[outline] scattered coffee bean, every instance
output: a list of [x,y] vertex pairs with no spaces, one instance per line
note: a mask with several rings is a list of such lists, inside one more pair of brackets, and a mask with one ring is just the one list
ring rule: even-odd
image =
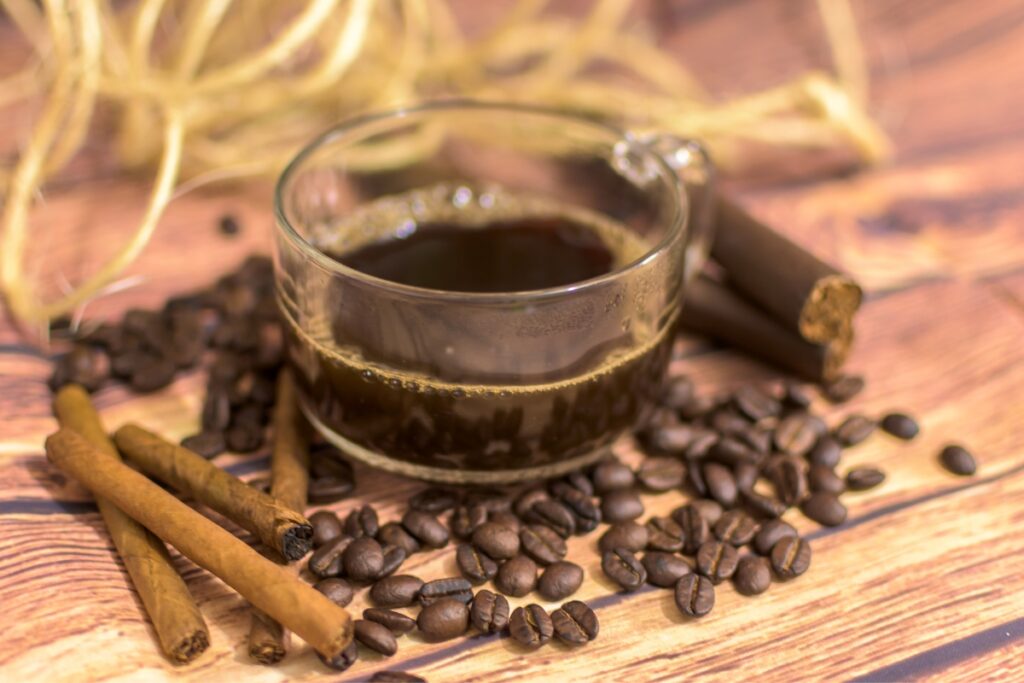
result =
[[587,533],[595,529],[602,520],[602,514],[600,508],[593,502],[591,498],[575,489],[565,489],[559,498],[559,502],[568,507],[574,516],[575,526],[575,533],[580,534]]
[[377,513],[371,506],[365,505],[360,508],[352,510],[346,518],[344,525],[344,532],[352,537],[357,538],[364,536],[372,537],[376,537],[379,531],[379,525]]
[[539,564],[546,565],[559,561],[566,555],[567,547],[564,539],[548,527],[543,525],[531,525],[522,526],[520,533],[520,544],[524,553]]
[[392,632],[385,626],[373,621],[359,619],[354,622],[354,637],[357,642],[374,651],[385,656],[393,656],[397,651],[397,642]]
[[376,581],[390,576],[402,566],[408,555],[404,548],[400,546],[388,545],[382,545],[384,560],[381,570],[375,578]]
[[691,490],[698,496],[704,496],[708,495],[708,488],[702,472],[702,460],[695,459],[686,461],[687,477],[687,483]]
[[863,377],[856,375],[844,375],[827,384],[823,389],[823,394],[831,403],[843,403],[851,399],[856,395],[861,392],[865,385]]
[[646,526],[630,521],[613,524],[602,536],[599,541],[598,546],[602,554],[620,548],[633,552],[638,552],[647,547],[650,537],[650,531]]
[[683,376],[677,376],[669,379],[666,384],[665,390],[661,399],[661,404],[673,410],[680,410],[688,406],[692,401],[696,395],[694,384],[690,378]]
[[358,659],[358,648],[355,639],[340,653],[331,659],[328,659],[317,653],[320,661],[330,668],[339,671],[344,671],[351,667]]
[[719,541],[708,541],[699,548],[696,557],[696,568],[697,572],[709,578],[713,583],[717,584],[731,577],[735,571],[738,560],[738,553],[733,545]]
[[740,558],[733,579],[734,585],[739,593],[750,596],[762,593],[768,589],[771,583],[771,566],[768,559],[760,556],[750,555]]
[[[110,373],[111,367],[111,361],[108,356],[103,350],[82,344],[76,344],[69,352],[58,359],[49,382],[50,389],[55,392],[65,385],[72,383],[79,384],[87,391],[91,393],[97,390],[103,385]],[[133,363],[129,373],[135,369]]]
[[[695,554],[700,546],[707,540],[710,534],[710,525],[701,512],[695,501],[674,510],[672,516],[683,531],[684,539],[684,545],[683,552],[690,555]],[[722,508],[718,507],[719,514]]]
[[835,495],[822,492],[818,492],[810,495],[803,503],[800,508],[806,517],[825,526],[838,526],[846,520],[847,510]]
[[855,414],[848,417],[837,427],[833,434],[837,441],[844,447],[850,447],[860,443],[867,439],[874,431],[876,427],[876,423],[868,417],[859,414]]
[[608,460],[600,463],[595,467],[591,476],[594,484],[594,490],[597,494],[602,495],[618,490],[629,489],[634,485],[635,475],[629,467],[615,460]]
[[759,459],[766,455],[770,452],[772,444],[773,430],[767,427],[760,427],[754,426],[734,436],[742,443]]
[[751,423],[745,418],[737,413],[731,408],[726,407],[715,411],[708,420],[709,426],[723,436],[733,436],[748,429]]
[[745,386],[736,391],[733,395],[733,402],[739,411],[755,422],[766,418],[778,416],[781,411],[781,404],[775,399],[754,386]]
[[528,488],[518,496],[513,506],[514,512],[522,518],[526,517],[534,504],[543,501],[552,499],[545,487],[539,487]]
[[811,549],[809,543],[797,536],[783,536],[772,548],[770,554],[770,561],[775,574],[782,579],[791,579],[804,573],[809,567],[811,559]]
[[683,455],[697,434],[692,426],[684,424],[673,424],[654,429],[643,440],[644,448],[653,453],[679,457]]
[[702,471],[711,497],[725,508],[731,508],[737,503],[738,491],[734,477],[728,468],[718,463],[709,462],[704,464]]
[[733,468],[733,475],[738,491],[742,494],[743,492],[752,491],[760,475],[760,471],[758,467],[752,463],[744,462],[736,464]]
[[630,551],[620,548],[602,554],[602,569],[606,576],[616,583],[623,589],[627,591],[633,591],[641,587],[647,578],[646,571],[643,566]]
[[698,499],[690,501],[689,505],[696,509],[702,517],[706,520],[709,525],[714,525],[718,520],[724,511],[723,507],[716,501],[709,499]]
[[940,462],[948,471],[954,474],[964,476],[969,476],[975,474],[977,467],[975,459],[971,453],[962,446],[953,444],[945,446],[940,453]]
[[674,592],[675,603],[682,614],[691,617],[702,617],[709,613],[713,608],[715,600],[715,591],[712,582],[707,578],[697,574],[690,573],[681,577],[676,584]]
[[403,516],[402,523],[404,529],[421,544],[427,547],[436,549],[444,547],[449,542],[449,532],[439,520],[429,513],[417,510],[407,510]]
[[786,405],[798,409],[806,409],[812,404],[812,398],[810,393],[805,387],[798,383],[793,381],[789,381],[785,383],[783,391],[784,397],[783,399]]
[[473,597],[472,586],[468,580],[462,577],[449,577],[423,583],[416,596],[421,605],[427,606],[444,599],[453,599],[463,603],[469,603]]
[[329,578],[320,581],[314,584],[314,588],[321,593],[343,608],[352,602],[354,595],[353,589],[349,583],[343,579],[339,578]]
[[513,557],[519,553],[520,545],[520,538],[516,531],[505,526],[493,523],[483,523],[472,533],[472,543],[476,548],[494,560],[503,560]]
[[846,485],[843,480],[835,473],[833,469],[819,465],[812,465],[808,471],[808,482],[810,491],[829,493],[837,496],[846,490]]
[[783,538],[790,537],[795,537],[798,535],[796,529],[791,525],[781,520],[775,519],[763,524],[753,540],[752,545],[755,551],[762,555],[767,556],[777,542]]
[[534,503],[523,518],[527,522],[533,524],[540,524],[548,527],[564,538],[571,536],[575,531],[575,518],[571,510],[563,504],[555,500],[547,499]]
[[601,511],[602,517],[606,522],[611,524],[634,520],[641,516],[644,511],[644,506],[638,494],[630,489],[619,489],[605,494],[601,500]]
[[776,448],[791,455],[801,456],[807,453],[827,431],[825,423],[818,417],[805,413],[794,413],[781,420],[775,429],[773,437]]
[[582,601],[571,601],[564,604],[550,615],[553,628],[554,636],[566,644],[574,645],[581,644],[594,640],[599,632],[599,625],[597,617],[593,610]]
[[416,621],[406,615],[391,609],[381,608],[366,608],[363,613],[363,618],[367,620],[379,623],[388,628],[392,633],[399,634],[407,633],[416,627]]
[[470,544],[462,544],[457,547],[456,562],[463,576],[476,586],[493,578],[497,573],[499,564]]
[[777,458],[774,465],[767,473],[774,486],[777,496],[781,502],[788,506],[796,505],[806,498],[809,492],[809,487],[806,470],[806,462],[794,456],[784,457]]
[[247,423],[233,425],[225,434],[225,440],[228,450],[237,453],[249,453],[258,449],[263,444],[263,439],[262,428],[258,425]]
[[741,491],[740,497],[743,503],[749,510],[759,517],[776,518],[782,516],[788,507],[780,501],[774,498],[752,490]]
[[666,457],[652,457],[646,459],[639,469],[636,476],[642,486],[652,491],[662,492],[681,487],[685,478],[685,467],[678,459]]
[[595,495],[594,485],[590,478],[580,470],[569,474],[564,477],[563,481],[587,497]]
[[464,500],[466,505],[471,506],[478,505],[483,507],[488,514],[501,511],[506,511],[511,509],[511,501],[504,490],[488,487],[477,487],[469,490],[465,495]]
[[427,641],[436,642],[452,639],[465,633],[469,625],[469,609],[464,602],[450,598],[442,598],[425,606],[420,612],[416,620],[417,625]]
[[473,627],[484,633],[497,633],[503,631],[508,624],[510,613],[510,605],[505,597],[487,590],[481,590],[474,596],[470,611],[470,621]]
[[541,606],[536,604],[531,604],[524,607],[518,607],[512,613],[509,620],[509,629],[511,637],[517,642],[526,647],[536,648],[548,642],[553,634],[553,626],[551,618]]
[[228,428],[231,420],[231,404],[227,390],[216,386],[209,389],[205,398],[201,414],[201,426],[204,431],[223,432]]
[[729,543],[734,546],[741,546],[750,543],[759,529],[758,523],[745,512],[738,510],[729,510],[724,513],[715,525],[713,530],[716,537],[721,541]]
[[916,437],[919,432],[919,426],[915,420],[910,416],[903,413],[896,412],[885,415],[879,425],[881,429],[891,435],[903,440],[911,440]]
[[314,547],[318,548],[333,540],[342,534],[342,526],[338,517],[332,512],[328,510],[320,510],[309,516],[309,521],[313,529],[313,541]]
[[376,671],[369,679],[370,683],[427,683],[426,679],[407,672],[395,670],[387,670],[385,671]]
[[[142,393],[149,393],[168,386],[173,380],[177,369],[174,363],[162,357],[143,355],[136,364],[131,375],[130,384],[133,390]],[[237,449],[239,453],[257,449],[258,445],[247,450]]]
[[560,561],[547,566],[541,574],[537,584],[538,593],[546,600],[551,601],[561,600],[575,593],[582,584],[584,576],[583,569],[575,563],[564,561]]
[[350,579],[357,581],[370,581],[379,575],[384,565],[383,549],[375,539],[368,537],[360,537],[353,540],[346,548],[343,555],[343,567],[346,574]]
[[502,511],[496,511],[488,514],[488,522],[492,522],[499,525],[504,526],[518,533],[522,527],[522,523],[519,517],[511,510],[506,510]]
[[380,527],[377,536],[378,541],[383,544],[402,548],[408,557],[417,552],[420,548],[419,542],[413,537],[397,522],[390,522]]
[[354,539],[345,535],[340,535],[319,548],[311,555],[307,565],[311,573],[318,578],[325,578],[336,576],[343,571],[343,554]]
[[503,594],[514,597],[523,597],[535,589],[537,582],[537,565],[529,558],[522,554],[506,561],[500,566],[494,581],[495,587]]
[[478,504],[463,504],[455,508],[450,517],[449,526],[455,537],[461,539],[467,539],[482,525],[487,521],[488,513],[485,506]]
[[846,478],[846,486],[849,490],[856,491],[861,491],[873,488],[879,485],[885,480],[885,473],[877,468],[869,467],[856,467],[847,472]]
[[818,465],[830,468],[836,467],[841,459],[842,451],[842,447],[835,439],[827,435],[821,437],[807,456],[808,461],[812,465]]
[[211,459],[221,454],[227,450],[224,434],[220,432],[204,431],[184,438],[181,442],[181,446],[194,452],[207,459]]
[[654,551],[646,552],[641,561],[647,574],[647,582],[658,587],[672,587],[677,583],[678,579],[692,571],[688,563],[681,557],[670,552]]
[[685,541],[685,534],[681,526],[669,517],[651,517],[645,525],[648,531],[648,541],[646,547],[652,550],[671,552],[678,552],[683,549]]
[[699,460],[707,456],[717,443],[721,437],[718,433],[711,430],[708,430],[697,433],[687,448],[683,458],[689,460]]
[[419,591],[425,583],[417,577],[409,575],[397,575],[378,580],[370,590],[369,596],[373,603],[380,607],[390,608],[411,606],[416,603]]
[[329,476],[310,479],[308,487],[308,502],[313,505],[334,503],[350,495],[354,488],[355,484],[353,480]]
[[433,487],[422,490],[412,497],[409,502],[410,508],[435,515],[453,509],[460,501],[460,496],[457,492],[447,489]]

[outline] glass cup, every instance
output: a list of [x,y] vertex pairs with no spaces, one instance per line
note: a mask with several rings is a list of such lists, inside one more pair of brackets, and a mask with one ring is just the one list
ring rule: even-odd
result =
[[[709,247],[712,169],[700,146],[692,142],[661,136],[640,137],[583,117],[521,105],[449,101],[363,117],[329,130],[306,147],[285,170],[276,189],[275,278],[286,333],[289,362],[297,378],[303,410],[315,427],[347,454],[381,469],[444,483],[503,483],[561,475],[602,458],[614,440],[651,416],[661,392],[685,285],[699,271]],[[509,292],[445,291],[382,279],[351,268],[332,257],[381,240],[405,238],[425,222],[443,222],[484,229],[504,221],[552,216],[594,229],[618,260],[609,272],[563,286]]]

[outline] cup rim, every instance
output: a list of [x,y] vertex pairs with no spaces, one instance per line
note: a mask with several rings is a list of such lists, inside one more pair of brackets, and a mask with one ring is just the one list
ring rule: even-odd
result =
[[[512,102],[488,101],[464,98],[436,100],[358,115],[334,125],[315,137],[300,150],[286,166],[275,184],[273,199],[276,228],[294,246],[315,264],[329,273],[363,281],[376,287],[403,295],[436,300],[453,300],[481,303],[507,303],[552,298],[571,293],[586,291],[620,279],[652,262],[669,249],[673,243],[682,238],[689,221],[687,208],[689,199],[683,182],[667,160],[630,132],[613,125],[576,114],[546,107]],[[670,225],[661,239],[642,256],[619,268],[592,278],[548,288],[499,292],[468,292],[421,287],[397,282],[368,274],[346,265],[328,255],[300,234],[289,220],[284,208],[284,191],[287,184],[308,158],[325,145],[355,134],[365,125],[389,119],[398,120],[421,113],[446,110],[469,110],[524,113],[551,117],[597,129],[623,140],[635,141],[642,146],[642,154],[656,165],[663,176],[669,178],[680,200],[675,203]]]

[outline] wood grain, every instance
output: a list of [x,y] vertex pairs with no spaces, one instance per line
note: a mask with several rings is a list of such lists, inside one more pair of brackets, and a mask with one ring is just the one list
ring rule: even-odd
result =
[[[588,577],[578,596],[598,608],[600,638],[578,652],[554,644],[528,656],[505,638],[472,638],[436,645],[406,635],[391,660],[368,654],[346,676],[331,675],[300,642],[281,665],[265,669],[247,658],[248,605],[227,587],[180,556],[174,556],[211,629],[211,649],[190,666],[178,669],[163,660],[89,495],[44,462],[41,440],[54,428],[45,381],[50,363],[7,323],[0,323],[0,679],[16,681],[151,680],[364,680],[377,669],[407,669],[434,681],[743,679],[988,680],[1024,677],[1024,579],[1017,566],[1024,555],[1024,399],[1024,179],[1019,162],[1024,149],[1024,12],[1015,0],[907,0],[856,3],[876,81],[873,105],[895,140],[899,156],[889,168],[815,183],[797,173],[787,185],[767,184],[773,173],[734,184],[758,214],[854,273],[868,288],[851,368],[868,376],[869,387],[853,406],[822,407],[833,425],[854,409],[874,416],[895,408],[912,411],[922,422],[922,436],[907,445],[880,435],[849,451],[842,467],[871,463],[888,471],[886,483],[871,491],[847,496],[851,518],[841,527],[823,532],[792,512],[792,523],[811,534],[814,557],[809,574],[750,599],[721,586],[714,613],[695,623],[678,616],[668,591],[645,589],[633,595],[617,594],[600,572],[594,550],[596,534],[570,542],[570,556],[584,566]],[[658,23],[659,35],[724,94],[780,81],[808,66],[828,66],[812,2],[673,2],[672,22]],[[160,231],[129,275],[145,275],[134,287],[91,303],[87,317],[114,317],[133,306],[155,306],[170,294],[201,286],[254,250],[266,250],[271,219],[268,184],[186,194],[173,204]],[[144,182],[101,174],[103,180],[86,182],[74,175],[50,191],[38,221],[46,226],[47,272],[77,278],[103,257],[108,240],[131,227],[145,198]],[[174,439],[196,429],[203,378],[194,373],[155,395],[138,397],[114,386],[95,396],[107,425],[135,420]],[[671,371],[690,374],[706,391],[724,391],[752,378],[775,377],[769,368],[701,340],[683,340]],[[357,467],[360,497],[331,507],[341,512],[371,500],[384,520],[395,519],[419,484]],[[979,476],[960,480],[942,470],[934,457],[944,442],[963,439],[980,458]],[[414,556],[402,569],[429,579],[455,574],[454,549]],[[243,479],[266,474],[269,459],[264,452],[251,457],[225,456],[218,461]],[[215,219],[227,210],[240,216],[245,228],[235,240],[216,235]],[[684,500],[676,492],[644,497],[648,515],[667,512]],[[0,130],[0,150],[15,150],[23,124]],[[0,40],[0,72],[19,53]],[[103,158],[90,157],[74,173],[103,169]],[[619,445],[624,459],[637,458],[628,443]],[[351,607],[356,614],[367,604],[361,593]],[[247,540],[245,532],[208,513]]]

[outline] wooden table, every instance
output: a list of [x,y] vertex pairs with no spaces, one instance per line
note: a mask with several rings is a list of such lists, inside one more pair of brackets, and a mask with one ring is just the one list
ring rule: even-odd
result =
[[[1021,679],[1024,675],[1024,339],[1024,8],[1017,0],[907,0],[857,3],[875,81],[873,109],[895,140],[898,158],[892,166],[846,178],[745,184],[743,197],[759,214],[856,274],[869,291],[850,368],[866,375],[870,386],[853,406],[827,409],[833,422],[853,409],[873,414],[901,407],[919,416],[924,432],[907,446],[880,435],[850,451],[843,465],[878,464],[890,476],[877,490],[846,496],[851,516],[842,527],[811,532],[814,560],[809,574],[750,599],[723,585],[713,614],[695,623],[682,619],[664,589],[619,595],[600,573],[591,536],[571,542],[571,557],[584,564],[588,578],[578,595],[598,609],[602,635],[581,651],[552,645],[527,656],[507,639],[476,637],[433,646],[407,635],[391,661],[367,654],[347,675],[328,674],[305,647],[271,669],[250,662],[246,654],[247,604],[226,586],[181,558],[176,559],[211,628],[211,649],[189,667],[175,668],[162,658],[88,493],[49,466],[42,455],[42,438],[54,429],[45,380],[50,368],[46,355],[24,343],[6,321],[0,328],[0,679],[62,681],[129,679],[254,680],[363,679],[379,668],[409,669],[432,680],[671,680],[700,676],[724,680],[864,679]],[[723,94],[772,83],[811,65],[823,65],[825,51],[811,2],[693,0],[680,3],[669,42]],[[267,185],[217,192],[193,192],[174,203],[153,243],[131,272],[145,275],[135,287],[91,304],[88,316],[115,316],[129,306],[157,306],[168,294],[205,283],[255,249],[267,249],[270,219]],[[45,238],[53,259],[72,278],[103,254],[104,239],[133,223],[145,195],[144,183],[108,175],[88,183],[67,182],[49,192],[41,217],[69,238]],[[175,438],[195,429],[202,379],[194,373],[155,395],[136,397],[114,386],[95,397],[109,426],[134,417]],[[726,350],[706,346],[675,361],[673,371],[689,373],[709,392],[773,372]],[[419,484],[359,469],[359,498],[332,506],[343,513],[360,501],[372,501],[389,520]],[[940,469],[935,456],[942,444],[954,440],[966,442],[981,460],[978,476],[960,480]],[[454,574],[454,550],[413,557],[405,568],[429,579]],[[215,218],[227,209],[241,216],[246,229],[234,241],[217,236]],[[225,457],[228,469],[246,478],[264,473],[267,458]],[[648,513],[666,512],[683,501],[680,493],[645,497]],[[24,116],[9,116],[4,135],[20,134]],[[351,608],[360,613],[366,601],[361,595]]]

